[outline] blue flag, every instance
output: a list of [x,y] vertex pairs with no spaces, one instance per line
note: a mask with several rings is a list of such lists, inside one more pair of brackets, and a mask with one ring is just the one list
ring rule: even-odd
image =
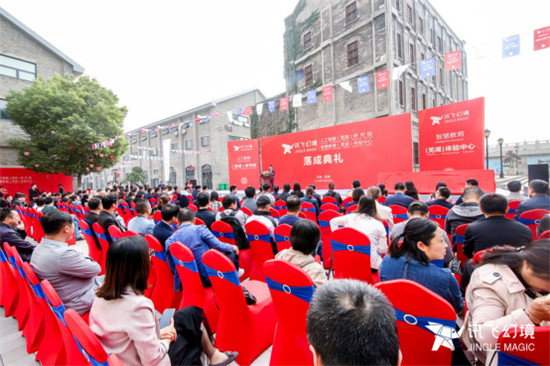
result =
[[307,94],[307,104],[315,104],[317,102],[316,91],[317,90],[309,90]]
[[275,110],[275,100],[270,100],[272,101],[268,101],[268,107],[270,112],[273,113]]
[[237,111],[237,115],[240,116],[242,115],[243,108],[238,108]]
[[507,58],[519,55],[520,53],[520,35],[518,34],[519,35],[510,36],[506,38],[503,39],[502,44],[502,56],[503,58]]
[[362,76],[364,77],[359,77],[357,80],[358,93],[362,94],[363,93],[367,93],[370,91],[369,78],[368,76]]
[[422,79],[435,76],[435,60],[433,57],[428,59],[420,61],[420,67],[421,77]]

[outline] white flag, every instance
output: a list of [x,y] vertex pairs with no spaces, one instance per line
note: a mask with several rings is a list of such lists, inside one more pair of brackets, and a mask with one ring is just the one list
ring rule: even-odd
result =
[[263,107],[264,103],[259,103],[261,104],[256,105],[256,111],[258,115],[261,115],[263,110]]
[[339,84],[340,86],[341,87],[347,91],[351,93],[352,91],[352,87],[350,83],[350,81],[344,81]]
[[302,105],[302,95],[303,94],[299,93],[293,96],[293,107],[301,107]]
[[405,72],[409,65],[410,64],[406,64],[393,69],[392,72],[392,80],[396,80],[400,78],[401,75]]
[[229,122],[230,120],[230,123],[233,119],[233,115],[232,111],[227,111],[227,116]]

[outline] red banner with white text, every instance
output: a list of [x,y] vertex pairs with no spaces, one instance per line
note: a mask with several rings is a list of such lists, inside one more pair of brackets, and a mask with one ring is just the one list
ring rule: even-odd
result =
[[27,196],[32,183],[36,183],[39,191],[44,192],[49,192],[53,193],[58,191],[58,184],[62,184],[64,188],[65,192],[73,191],[73,183],[72,176],[68,176],[61,174],[53,174],[37,173],[31,170],[23,168],[8,168],[0,167],[0,186],[2,186],[2,192],[4,195],[9,194],[13,196],[16,193],[25,193]]
[[228,145],[229,181],[231,185],[236,185],[240,191],[248,186],[251,185],[255,187],[259,186],[260,180],[259,139],[249,139],[251,140],[229,141]]
[[419,163],[421,171],[484,169],[484,97],[419,111]]
[[291,186],[297,181],[304,189],[310,184],[315,184],[320,189],[326,189],[329,182],[334,182],[337,189],[343,189],[351,186],[353,180],[360,180],[363,188],[377,183],[377,173],[389,171],[412,171],[412,159],[411,114],[403,114],[305,131],[263,138],[261,140],[262,166],[266,167],[272,164],[275,171],[274,184],[281,186],[288,182]]

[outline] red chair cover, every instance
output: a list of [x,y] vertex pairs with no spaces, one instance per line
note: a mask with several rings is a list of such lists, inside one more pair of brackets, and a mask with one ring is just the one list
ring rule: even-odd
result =
[[[550,352],[548,352],[548,345],[550,345],[550,326],[533,327],[533,332],[524,329],[524,326],[511,326],[508,330],[501,333],[498,343],[499,344],[498,361],[498,366],[513,365],[550,365]],[[532,336],[527,334],[531,332]]]
[[332,203],[336,204],[337,203],[337,199],[333,197],[329,196],[324,196],[326,197],[323,197],[321,201],[323,202],[321,203]]
[[465,263],[469,258],[464,254],[463,249],[465,233],[466,229],[469,224],[465,224],[458,226],[455,230],[456,252],[456,257],[461,261],[463,266],[464,266]]
[[[337,204],[333,203],[324,203],[320,208],[321,212],[324,211],[328,210],[332,210],[336,212],[339,212],[339,208]],[[333,197],[328,197],[331,198]]]
[[291,247],[290,238],[291,228],[293,227],[287,224],[283,224],[278,226],[274,228],[274,234],[278,252]]
[[390,207],[392,211],[393,218],[394,224],[408,220],[407,211],[409,211],[405,207],[398,205],[392,205],[388,207]]
[[246,207],[241,207],[240,210],[248,216],[252,216],[253,214],[253,212],[249,209]]
[[69,330],[73,336],[78,342],[85,352],[84,356],[93,359],[94,362],[101,364],[107,362],[108,356],[105,350],[96,336],[89,327],[88,325],[76,311],[72,309],[68,309],[65,311],[64,318]]
[[108,230],[109,234],[113,240],[113,241],[119,239],[123,237],[123,233],[117,226],[113,225],[112,225],[108,227]]
[[316,212],[315,207],[314,205],[308,202],[302,202],[301,205],[301,213],[303,213],[306,217],[308,219],[316,223],[317,223],[317,216]]
[[267,260],[274,259],[273,251],[270,240],[270,232],[268,228],[258,221],[250,221],[245,226],[245,230],[247,234],[250,245],[252,257],[252,264],[250,274],[250,279],[265,282],[265,279],[263,275],[263,265]]
[[431,205],[433,206],[429,206],[429,219],[435,222],[444,230],[445,230],[445,222],[446,216],[449,210],[448,208],[438,205]]
[[324,268],[332,268],[332,246],[330,240],[332,235],[332,231],[330,227],[330,221],[335,217],[341,216],[341,214],[331,210],[320,212],[319,219],[319,224],[321,233],[321,237],[323,245],[322,252],[323,250]]
[[104,274],[105,272],[106,257],[109,246],[108,240],[106,234],[101,226],[100,226],[97,222],[92,225],[92,228],[101,247],[102,247],[101,254],[102,256],[100,261],[97,262],[101,265],[101,269],[102,269],[100,274]]
[[149,234],[144,237],[149,245],[150,250],[154,252],[151,258],[151,266],[155,273],[155,280],[151,292],[150,298],[153,302],[156,310],[162,313],[167,308],[171,307],[172,302],[174,295],[174,277],[168,265],[166,253],[164,251],[160,242],[152,235]]
[[540,221],[545,214],[550,214],[550,211],[542,209],[537,209],[524,212],[519,216],[519,222],[520,222],[526,225],[532,230],[533,240],[537,240],[537,235],[536,230]]
[[350,278],[372,283],[371,263],[370,252],[372,248],[368,236],[352,228],[346,227],[335,230],[332,234],[331,240],[333,255],[334,278]]
[[522,201],[516,200],[517,201],[512,201],[508,202],[508,212],[506,213],[506,217],[510,219],[513,219],[519,205]]
[[277,210],[279,214],[280,217],[287,214],[286,203],[286,201],[282,200],[276,200],[274,206],[275,210]]

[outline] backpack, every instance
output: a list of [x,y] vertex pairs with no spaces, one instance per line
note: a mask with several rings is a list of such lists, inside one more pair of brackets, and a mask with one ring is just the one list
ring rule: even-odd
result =
[[233,211],[228,215],[224,212],[220,212],[220,220],[228,224],[232,227],[235,237],[236,246],[240,249],[249,249],[250,245],[247,237],[245,232],[240,223],[235,217],[238,211]]

